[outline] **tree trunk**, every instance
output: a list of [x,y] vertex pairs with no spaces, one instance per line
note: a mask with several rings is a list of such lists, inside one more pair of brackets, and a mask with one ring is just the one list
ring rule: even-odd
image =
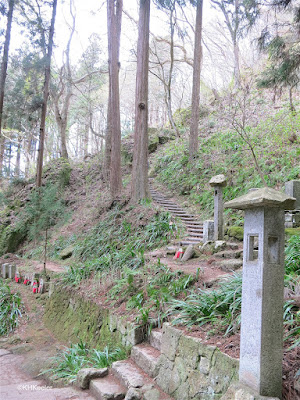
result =
[[203,0],[197,0],[196,22],[195,31],[194,57],[193,72],[192,102],[191,109],[190,137],[189,142],[189,157],[191,161],[198,152],[199,143],[198,136],[199,114],[200,92],[200,80],[202,57],[202,28],[203,6]]
[[148,181],[148,80],[149,58],[149,33],[150,11],[150,0],[140,0],[138,37],[137,56],[136,91],[135,96],[135,122],[134,145],[133,167],[132,174],[132,200],[137,201],[150,197]]
[[293,96],[292,94],[293,88],[295,85],[291,86],[289,88],[289,100],[290,106],[290,110],[294,115],[296,112],[296,110],[293,103]]
[[107,12],[108,34],[109,39],[108,44],[109,57],[110,93],[109,99],[110,103],[109,110],[109,119],[108,123],[110,127],[111,139],[111,150],[110,173],[110,189],[111,195],[114,199],[118,195],[122,187],[121,164],[121,137],[120,114],[119,83],[119,49],[120,45],[121,23],[123,0],[107,0]]
[[19,135],[18,139],[17,152],[16,161],[15,170],[14,174],[16,178],[20,178],[20,170],[21,152],[21,147],[22,139]]
[[240,69],[239,52],[239,48],[237,40],[235,39],[233,43],[234,51],[234,87],[237,89],[240,85],[241,78],[240,75]]
[[57,0],[53,0],[52,16],[51,21],[48,46],[46,59],[45,72],[45,77],[43,93],[43,102],[42,107],[40,128],[39,143],[38,158],[37,163],[36,186],[41,188],[42,180],[43,158],[44,152],[45,130],[45,123],[46,119],[47,105],[49,93],[49,88],[51,60],[53,44],[54,28],[56,12],[57,4]]
[[3,108],[4,98],[5,84],[7,72],[8,59],[10,40],[12,20],[15,0],[9,0],[9,7],[7,17],[7,23],[5,39],[3,53],[2,63],[1,67],[0,86],[0,176],[1,178],[4,157],[4,153],[5,139],[2,135],[1,131],[2,127]]

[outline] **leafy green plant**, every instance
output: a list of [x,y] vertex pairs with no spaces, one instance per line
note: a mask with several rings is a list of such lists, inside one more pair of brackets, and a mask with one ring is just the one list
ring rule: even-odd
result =
[[62,380],[69,383],[74,382],[80,369],[87,367],[92,367],[101,368],[108,367],[115,361],[123,359],[127,357],[128,353],[125,348],[110,349],[107,345],[103,350],[95,349],[89,349],[82,341],[79,343],[73,344],[68,349],[67,347],[52,358],[52,367],[46,370],[42,371],[42,374],[49,374],[53,380]]
[[[240,327],[242,287],[242,278],[241,274],[234,274],[232,277],[225,278],[218,289],[210,290],[199,289],[196,293],[192,293],[183,300],[173,299],[170,303],[168,314],[176,317],[173,320],[173,324],[181,324],[189,327],[193,325],[201,326],[209,323],[215,328],[224,332],[224,336],[237,332]],[[300,344],[300,330],[299,326],[300,318],[300,311],[294,299],[292,299],[284,302],[284,312],[285,340],[289,340],[292,344],[290,348],[294,348]],[[293,278],[293,275],[286,275],[285,281],[285,285],[294,296],[300,286],[299,277]]]
[[20,295],[17,293],[11,293],[10,287],[6,284],[0,278],[0,336],[5,335],[14,330],[18,325],[19,319],[22,315],[22,304]]
[[288,241],[287,246],[285,250],[285,264],[286,274],[294,274],[292,273],[299,274],[300,272],[300,236],[294,235],[288,239]]
[[[149,221],[147,225],[132,229],[132,223],[126,220],[124,212],[117,207],[108,213],[105,219],[99,223],[86,234],[77,240],[74,244],[75,248],[74,253],[76,258],[83,261],[75,266],[70,267],[65,277],[65,281],[70,283],[74,282],[78,283],[82,279],[88,278],[92,272],[99,272],[107,270],[120,270],[126,273],[129,270],[137,270],[144,266],[145,262],[144,254],[146,250],[150,250],[168,242],[173,235],[174,238],[177,234],[177,225],[171,221],[171,215],[165,212],[155,214]],[[115,290],[116,293],[122,282],[119,282]],[[126,279],[123,283],[126,284]]]
[[238,329],[240,322],[241,299],[242,281],[241,274],[236,274],[231,277],[224,280],[218,289],[209,291],[207,290],[199,289],[197,293],[193,293],[184,300],[173,300],[168,313],[177,315],[173,322],[174,324],[179,323],[189,326],[196,325],[201,326],[209,322],[213,324],[217,324],[221,329],[225,329],[225,335],[234,332]]

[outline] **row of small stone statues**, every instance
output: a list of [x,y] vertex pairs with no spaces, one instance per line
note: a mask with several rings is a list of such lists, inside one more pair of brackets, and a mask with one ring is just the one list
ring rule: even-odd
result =
[[46,290],[46,283],[43,278],[42,279],[38,273],[28,274],[23,276],[17,269],[15,264],[5,263],[1,265],[1,275],[3,279],[14,279],[16,283],[21,284],[21,283],[25,285],[30,286],[34,294],[39,293],[44,293]]

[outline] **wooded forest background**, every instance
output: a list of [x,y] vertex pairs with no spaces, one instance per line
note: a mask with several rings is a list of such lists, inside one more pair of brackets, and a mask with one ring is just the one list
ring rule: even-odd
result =
[[[43,164],[55,158],[80,159],[96,153],[102,153],[101,164],[104,178],[110,187],[112,197],[117,196],[122,187],[121,164],[121,144],[124,137],[134,134],[134,150],[132,170],[132,199],[138,200],[149,196],[148,179],[148,137],[149,127],[168,130],[177,136],[186,135],[189,145],[190,162],[199,152],[199,122],[202,112],[207,105],[211,106],[227,98],[227,121],[243,139],[251,150],[258,172],[264,182],[251,140],[247,118],[248,105],[251,98],[258,99],[266,89],[272,106],[283,96],[288,96],[290,111],[296,112],[294,97],[299,83],[300,51],[299,40],[300,7],[296,0],[268,0],[261,2],[254,0],[151,0],[129,1],[115,0],[99,1],[97,8],[87,10],[103,24],[107,20],[107,30],[103,36],[96,32],[89,36],[88,43],[79,56],[72,59],[72,49],[78,53],[78,0],[57,1],[27,0],[3,0],[0,5],[1,29],[0,128],[0,173],[2,182],[36,176],[36,186],[41,187]],[[59,27],[58,32],[65,32],[65,44],[62,51],[62,39],[56,31],[56,22],[64,14],[65,28]],[[21,40],[11,40],[12,33]],[[61,53],[62,62],[58,61]]]

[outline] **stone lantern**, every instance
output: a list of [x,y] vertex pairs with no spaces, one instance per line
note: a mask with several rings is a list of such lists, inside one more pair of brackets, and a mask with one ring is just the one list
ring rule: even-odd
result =
[[224,240],[224,234],[223,211],[223,189],[227,184],[226,177],[222,174],[212,177],[209,183],[214,189],[214,240]]
[[243,272],[240,353],[240,365],[239,376],[240,382],[247,385],[263,396],[282,398],[282,367],[283,345],[283,304],[284,282],[284,242],[285,238],[284,223],[284,209],[294,209],[295,199],[268,187],[254,191],[225,203],[225,207],[245,210]]

